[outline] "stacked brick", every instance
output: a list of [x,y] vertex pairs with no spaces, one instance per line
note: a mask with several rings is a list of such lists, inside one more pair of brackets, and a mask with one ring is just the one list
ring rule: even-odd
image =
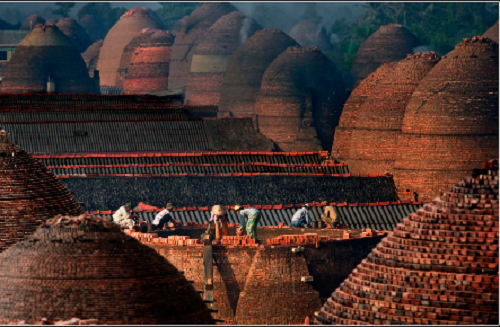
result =
[[455,49],[443,58],[423,79],[408,103],[403,121],[402,132],[399,136],[397,145],[398,153],[395,164],[394,175],[397,188],[403,190],[408,189],[419,194],[419,199],[426,201],[439,194],[439,190],[444,190],[453,185],[455,180],[465,177],[471,169],[480,165],[485,160],[498,157],[498,44],[486,38],[474,37],[458,44]]
[[167,31],[156,30],[149,38],[149,40],[140,43],[139,47],[135,49],[128,67],[123,84],[123,94],[145,94],[151,92],[166,90],[168,86],[169,65],[171,48],[174,41],[174,36]]
[[499,22],[497,21],[496,23],[483,34],[482,37],[489,38],[496,42],[497,43],[499,43]]
[[125,13],[115,25],[110,29],[105,38],[99,57],[97,68],[100,72],[100,78],[101,86],[115,86],[118,77],[118,73],[121,57],[127,44],[135,37],[139,35],[144,28],[148,28],[165,29],[164,25],[155,15],[150,9],[134,8]]
[[411,98],[414,91],[426,75],[441,60],[439,55],[432,53],[408,55],[407,58],[397,63],[392,71],[386,74],[384,79],[380,80],[371,91],[370,95],[359,109],[354,130],[352,130],[349,152],[349,156],[347,160],[351,173],[370,174],[384,174],[388,172],[393,173],[394,164],[397,156],[397,138],[401,131],[406,107]]
[[103,40],[106,35],[107,31],[102,22],[96,19],[94,15],[86,15],[84,16],[78,20],[78,22],[87,32],[92,42]]
[[2,81],[1,92],[7,94],[46,93],[49,74],[54,78],[56,93],[87,94],[95,93],[95,86],[93,81],[89,76],[84,60],[72,41],[66,36],[55,25],[37,25],[18,45],[8,65],[6,74]]
[[296,26],[294,26],[291,30],[289,34],[292,38],[298,42],[302,47],[316,47],[323,51],[329,51],[332,47],[326,34],[325,30],[323,26],[312,19],[301,20]]
[[314,320],[318,324],[434,324],[498,324],[498,285],[499,281],[498,268],[499,213],[498,196],[498,160],[496,170],[482,170],[474,177],[467,177],[439,197],[403,220],[394,231],[382,240],[330,297]]
[[81,213],[81,207],[67,188],[39,161],[33,158],[27,153],[16,145],[11,143],[9,134],[1,130],[0,135],[0,227],[0,252],[31,234],[45,220],[51,218],[57,214],[70,214],[75,215]]
[[89,75],[92,79],[94,76],[94,71],[96,70],[99,57],[99,53],[101,48],[103,44],[103,41],[98,41],[88,47],[86,51],[82,54],[82,57],[86,63],[89,74]]
[[267,137],[275,142],[279,149],[283,151],[310,151],[332,148],[334,130],[340,117],[345,96],[344,86],[341,74],[326,56],[316,48],[308,48],[290,47],[273,61],[264,73],[260,90],[256,100],[255,109],[259,131]]
[[32,30],[36,25],[41,24],[45,24],[46,22],[46,20],[42,17],[39,15],[35,14],[30,16],[24,21],[24,22],[20,28],[22,30]]
[[413,53],[413,48],[421,45],[421,41],[406,28],[400,25],[391,24],[386,26],[381,26],[378,31],[371,35],[360,47],[353,60],[352,67],[352,71],[356,77],[358,82],[366,78],[369,74],[373,72],[384,63],[398,61],[404,59],[408,54]]
[[366,78],[360,82],[358,86],[353,90],[343,108],[342,114],[339,121],[339,125],[336,127],[333,147],[331,156],[338,161],[346,161],[350,157],[349,153],[351,144],[352,133],[357,123],[357,118],[361,108],[366,100],[369,99],[373,91],[381,81],[385,79],[385,76],[393,70],[397,63],[393,62],[393,63],[384,64]]
[[213,320],[209,311],[193,287],[175,267],[153,250],[121,232],[118,226],[112,222],[101,218],[83,215],[78,217],[68,217],[58,216],[48,221],[30,238],[11,247],[0,256],[0,295],[2,299],[0,314],[0,323],[5,324],[22,319],[31,322],[44,318],[51,320],[68,320],[74,317],[95,319],[104,324],[212,324]]
[[92,43],[91,39],[87,32],[75,19],[71,18],[63,18],[58,21],[56,25],[60,30],[62,32],[71,39],[74,44],[78,49],[80,53],[83,53]]
[[262,28],[254,20],[237,11],[233,11],[217,20],[200,40],[194,49],[190,68],[187,79],[185,103],[191,105],[218,105],[220,97],[221,89],[229,59],[239,46],[245,41],[247,37],[251,37],[255,32]]
[[202,4],[192,12],[190,16],[184,18],[179,21],[179,26],[174,43],[172,47],[170,67],[168,90],[176,89],[186,87],[187,83],[187,76],[190,70],[194,50],[197,44],[204,36],[212,25],[220,18],[236,10],[236,8],[227,2],[207,2]]
[[268,66],[282,53],[289,47],[299,45],[294,40],[280,30],[276,29],[263,29],[257,31],[254,35],[248,38],[234,53],[229,60],[220,93],[219,111],[222,115],[243,116],[255,116],[255,100],[259,92],[263,75]]

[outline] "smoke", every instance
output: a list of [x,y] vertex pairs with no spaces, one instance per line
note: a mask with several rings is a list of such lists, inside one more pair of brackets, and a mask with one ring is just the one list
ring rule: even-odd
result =
[[248,33],[252,23],[251,19],[247,17],[246,16],[243,20],[243,23],[241,27],[239,32],[240,44],[243,44],[248,37]]
[[412,48],[412,52],[415,53],[427,53],[431,51],[433,51],[429,46],[425,45],[421,46],[419,46]]
[[336,33],[332,33],[330,37],[330,42],[332,45],[337,43],[340,42],[340,38]]

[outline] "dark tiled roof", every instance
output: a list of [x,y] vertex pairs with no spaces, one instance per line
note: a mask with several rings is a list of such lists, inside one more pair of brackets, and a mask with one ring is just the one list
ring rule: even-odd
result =
[[104,95],[122,95],[123,93],[123,87],[121,86],[101,86],[100,89],[101,94]]
[[0,30],[0,45],[11,44],[18,44],[26,35],[30,33],[30,31],[28,30]]

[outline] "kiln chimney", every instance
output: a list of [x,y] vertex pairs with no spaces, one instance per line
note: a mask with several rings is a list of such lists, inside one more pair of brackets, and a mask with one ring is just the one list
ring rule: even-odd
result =
[[52,75],[50,75],[48,76],[47,85],[47,93],[50,94],[55,93],[55,83]]

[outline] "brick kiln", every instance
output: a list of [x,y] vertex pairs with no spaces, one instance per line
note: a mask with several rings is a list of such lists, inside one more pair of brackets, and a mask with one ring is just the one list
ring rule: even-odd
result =
[[39,15],[35,14],[30,16],[24,21],[24,22],[20,28],[22,30],[32,30],[36,25],[41,24],[45,24],[46,22],[46,20],[42,17]]
[[103,41],[98,41],[89,46],[86,51],[82,54],[82,57],[86,63],[89,74],[89,75],[92,79],[94,76],[94,70],[96,70],[97,62],[99,57],[99,53],[101,48],[103,44]]
[[349,166],[351,173],[375,174],[393,173],[394,165],[397,155],[396,145],[398,136],[401,132],[406,107],[411,98],[414,91],[426,75],[441,60],[439,55],[432,53],[408,55],[407,58],[397,63],[391,71],[387,73],[383,79],[378,81],[376,86],[371,90],[370,95],[361,106],[356,119],[356,123],[352,131],[349,149],[349,156],[346,161]]
[[344,84],[340,73],[329,59],[316,48],[308,48],[290,47],[277,57],[266,70],[263,76],[261,88],[257,97],[255,110],[257,117],[259,131],[267,137],[273,140],[282,151],[306,151],[328,149],[332,148],[334,130],[340,116],[345,96]]
[[51,218],[57,214],[69,214],[76,215],[82,212],[80,206],[71,193],[42,163],[11,142],[9,133],[0,131],[0,204],[0,252],[29,235],[45,220]]
[[497,21],[496,23],[483,34],[482,37],[490,38],[491,39],[497,43],[499,43],[499,22]]
[[138,48],[135,49],[126,72],[123,87],[123,94],[145,94],[151,92],[166,90],[168,86],[169,65],[171,49],[175,37],[168,31],[155,30],[147,40],[140,43]]
[[176,89],[186,87],[187,83],[187,76],[189,72],[194,49],[199,41],[203,39],[209,28],[220,18],[236,10],[236,8],[227,2],[207,2],[202,4],[192,12],[190,16],[185,17],[179,21],[179,25],[171,54],[168,90]]
[[396,186],[400,189],[409,189],[421,194],[421,200],[427,201],[439,194],[439,190],[443,190],[453,185],[455,180],[464,178],[473,167],[478,166],[484,161],[498,156],[498,44],[486,38],[474,37],[458,44],[453,51],[448,54],[426,75],[417,88],[407,106],[403,122],[402,132],[398,138],[397,148],[398,152],[394,171]]
[[386,26],[381,26],[378,31],[373,34],[359,47],[358,51],[353,60],[352,65],[352,71],[356,77],[358,82],[362,80],[377,69],[382,64],[401,60],[405,58],[407,54],[413,53],[413,48],[421,45],[421,41],[406,28],[400,25],[391,24]]
[[83,53],[92,43],[90,38],[87,32],[75,19],[71,18],[63,18],[58,21],[56,25],[60,30],[62,32],[72,40],[75,45],[78,49],[80,53]]
[[282,53],[289,47],[299,45],[293,39],[278,29],[263,29],[257,31],[254,35],[248,38],[234,53],[227,64],[224,80],[221,87],[219,109],[220,115],[245,116],[255,116],[255,100],[259,92],[263,75],[268,66]]
[[82,215],[78,217],[58,216],[44,223],[32,236],[8,249],[0,257],[0,296],[2,300],[0,314],[0,323],[7,324],[13,321],[24,320],[33,322],[42,318],[67,320],[76,317],[84,319],[96,319],[104,324],[212,324],[213,320],[209,311],[193,287],[179,270],[149,247],[142,245],[136,240],[122,233],[116,224],[105,219]]
[[190,68],[187,79],[185,99],[185,103],[191,105],[219,105],[221,87],[224,77],[226,71],[226,67],[230,57],[243,42],[261,28],[254,20],[237,11],[233,11],[217,20],[200,40],[194,49]]
[[334,141],[331,157],[338,161],[345,161],[350,157],[349,153],[351,144],[352,133],[356,125],[359,112],[364,103],[370,96],[380,81],[384,80],[385,76],[393,70],[396,65],[396,62],[384,64],[366,78],[360,82],[358,86],[353,90],[343,108],[342,114],[339,121],[339,125],[336,127]]
[[308,19],[301,21],[291,29],[289,35],[295,40],[303,47],[316,47],[323,51],[327,51],[331,50],[332,46],[329,41],[324,28],[321,24],[316,23],[313,19]]
[[45,93],[49,90],[48,81],[50,75],[55,85],[55,92],[60,93],[83,94],[96,93],[96,88],[94,82],[89,76],[85,63],[73,42],[54,25],[37,25],[18,45],[9,63],[5,77],[2,81],[1,92],[9,94],[40,93]]
[[317,315],[315,322],[319,324],[434,324],[498,324],[498,289],[499,285],[498,264],[498,228],[499,224],[498,203],[498,159],[496,170],[481,170],[450,188],[448,192],[442,192],[440,197],[410,215],[372,251],[331,296]]
[[106,29],[101,21],[96,19],[94,15],[86,15],[84,16],[78,20],[78,22],[87,32],[92,42],[95,42],[104,39],[107,33]]
[[135,8],[126,12],[114,26],[110,29],[105,38],[99,57],[97,68],[100,72],[100,78],[101,86],[110,86],[117,85],[116,82],[118,75],[118,71],[122,54],[124,49],[135,36],[139,35],[144,28],[150,28],[165,29],[164,25],[150,9]]

